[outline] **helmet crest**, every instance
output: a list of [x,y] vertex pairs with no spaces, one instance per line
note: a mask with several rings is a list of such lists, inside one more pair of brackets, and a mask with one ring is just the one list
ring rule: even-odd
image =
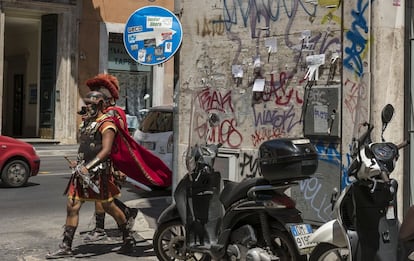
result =
[[110,98],[114,98],[115,100],[119,99],[119,84],[118,80],[115,76],[108,74],[98,74],[98,75],[86,81],[86,85],[90,88],[91,91],[101,91],[105,93],[104,89],[105,89],[110,93],[106,93],[109,99]]

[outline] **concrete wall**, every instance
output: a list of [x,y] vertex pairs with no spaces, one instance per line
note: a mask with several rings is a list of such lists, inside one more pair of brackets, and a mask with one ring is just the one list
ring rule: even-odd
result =
[[[177,4],[182,9],[183,39],[180,60],[179,126],[191,126],[179,129],[178,167],[180,175],[185,173],[184,155],[188,144],[202,141],[223,143],[224,147],[232,149],[237,157],[238,170],[235,176],[237,180],[260,175],[257,162],[257,149],[263,141],[280,137],[296,137],[304,135],[303,110],[316,105],[329,105],[333,101],[326,88],[339,88],[338,106],[333,114],[331,109],[317,115],[315,109],[308,120],[313,121],[314,127],[324,125],[332,120],[338,129],[335,135],[323,129],[311,137],[318,150],[320,158],[318,171],[312,179],[300,182],[291,192],[308,219],[324,221],[332,218],[329,201],[333,187],[344,186],[347,182],[345,171],[349,164],[349,147],[353,136],[361,134],[360,122],[371,120],[377,127],[374,138],[378,138],[380,127],[380,110],[387,102],[396,106],[396,116],[386,134],[398,141],[402,140],[403,101],[401,96],[403,92],[402,76],[403,6],[393,5],[392,1],[358,0],[345,1],[331,0],[308,1],[304,0],[268,1],[181,1]],[[210,112],[219,113],[221,122],[218,127],[209,128],[205,120]],[[265,80],[263,93],[254,93],[253,88],[258,87],[260,79]],[[235,65],[239,67],[238,76],[233,69]],[[310,96],[305,95],[304,90],[310,90]]]

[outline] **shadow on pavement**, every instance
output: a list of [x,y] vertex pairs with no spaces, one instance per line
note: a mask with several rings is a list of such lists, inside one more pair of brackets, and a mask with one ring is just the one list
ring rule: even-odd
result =
[[[136,241],[136,245],[131,253],[117,253],[122,244],[122,237],[120,231],[117,229],[105,229],[108,236],[108,238],[104,240],[97,241],[92,243],[83,243],[73,248],[74,258],[86,258],[97,257],[111,253],[115,253],[119,255],[134,257],[149,257],[154,256],[153,248],[151,243],[149,243],[144,239],[140,238],[139,235],[133,237],[137,239]],[[88,231],[79,232],[81,235],[90,232]]]
[[122,255],[133,257],[149,257],[154,256],[153,248],[151,244],[146,245],[144,246],[140,245],[136,245],[131,253],[123,254],[117,253],[117,251],[121,246],[122,242],[118,241],[114,242],[110,242],[92,243],[80,245],[73,249],[74,254],[74,258],[87,258],[100,256],[105,255],[109,253],[116,253]]

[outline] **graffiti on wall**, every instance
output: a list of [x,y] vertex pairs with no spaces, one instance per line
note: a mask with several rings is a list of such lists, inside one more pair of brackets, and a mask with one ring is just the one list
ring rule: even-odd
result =
[[353,19],[350,29],[346,32],[345,37],[350,43],[350,46],[346,46],[344,49],[344,55],[343,66],[348,69],[355,73],[359,77],[363,76],[364,70],[364,59],[368,53],[369,35],[369,26],[368,22],[369,12],[369,6],[374,0],[358,0],[355,8],[351,10],[351,16]]
[[366,69],[369,65],[369,51],[371,39],[370,38],[370,18],[371,6],[374,0],[356,0],[353,5],[348,5],[345,14],[347,19],[346,24],[350,25],[344,36],[344,40],[343,65],[344,69],[343,92],[343,97],[344,103],[343,108],[347,116],[342,123],[348,126],[353,126],[353,129],[348,128],[342,140],[343,146],[349,150],[344,150],[343,157],[343,171],[341,179],[341,184],[342,188],[349,184],[349,178],[346,172],[351,160],[349,152],[353,137],[359,136],[361,124],[366,121],[369,121],[370,88],[369,87],[370,72]]
[[353,124],[356,124],[358,121],[357,117],[367,119],[368,115],[368,105],[366,101],[368,98],[368,92],[367,87],[364,82],[359,82],[353,81],[349,79],[346,79],[343,84],[344,102],[344,108],[352,117],[351,119]]
[[[196,64],[197,74],[190,77],[201,79],[203,88],[197,92],[198,109],[193,125],[193,132],[200,138],[205,138],[209,142],[222,143],[225,147],[242,150],[238,156],[239,164],[238,178],[255,177],[260,175],[256,150],[264,141],[276,138],[298,136],[303,130],[302,108],[305,102],[304,90],[311,80],[324,82],[318,85],[341,84],[342,106],[341,111],[351,122],[336,119],[347,126],[358,124],[360,118],[368,117],[369,86],[364,80],[369,52],[369,8],[373,0],[353,0],[341,11],[340,0],[311,1],[307,0],[284,0],[268,1],[248,0],[234,1],[214,1],[208,4],[205,13],[194,15],[194,32],[200,39],[200,51]],[[321,156],[320,165],[315,176],[308,180],[301,181],[298,187],[298,197],[304,198],[302,204],[315,219],[327,220],[331,217],[329,201],[333,187],[349,182],[345,173],[349,163],[349,154],[341,152],[341,146],[348,146],[343,140],[333,142],[320,139],[317,143],[318,152]],[[313,78],[306,78],[310,65],[307,57],[320,54],[326,56],[326,62],[315,70]],[[207,124],[205,116],[213,112],[220,113],[220,124],[212,127]],[[251,90],[258,75],[264,80],[263,90],[257,96]],[[312,92],[312,101],[326,103],[322,92]],[[235,81],[231,65],[239,65],[242,70],[240,78]],[[265,43],[271,37],[277,38],[277,45],[272,51]],[[345,28],[341,28],[342,16],[346,17]],[[338,57],[343,57],[342,61],[338,62]]]
[[318,155],[319,160],[317,172],[309,179],[301,181],[298,188],[294,188],[292,192],[297,198],[304,198],[304,201],[298,200],[298,208],[307,213],[307,218],[312,220],[325,222],[333,218],[332,205],[330,200],[335,186],[339,189],[341,174],[341,155],[338,143],[328,142],[321,140],[315,140],[314,142]]

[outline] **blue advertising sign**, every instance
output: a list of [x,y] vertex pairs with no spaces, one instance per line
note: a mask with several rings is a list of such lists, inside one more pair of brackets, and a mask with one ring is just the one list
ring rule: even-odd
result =
[[169,10],[158,6],[146,6],[135,11],[129,18],[126,24],[124,34],[124,45],[130,57],[139,63],[145,65],[156,65],[165,62],[173,56],[180,46],[182,41],[182,27],[180,22],[176,16]]

